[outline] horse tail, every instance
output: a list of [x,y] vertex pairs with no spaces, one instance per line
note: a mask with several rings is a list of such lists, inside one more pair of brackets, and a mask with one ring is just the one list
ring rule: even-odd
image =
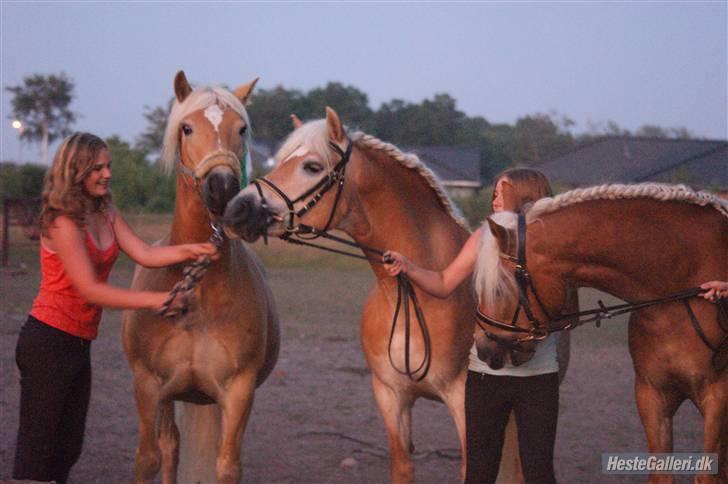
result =
[[180,438],[180,445],[178,475],[178,482],[187,483],[216,483],[216,461],[221,430],[221,410],[218,404],[200,405],[184,402],[176,402],[177,409],[181,409],[179,422]]

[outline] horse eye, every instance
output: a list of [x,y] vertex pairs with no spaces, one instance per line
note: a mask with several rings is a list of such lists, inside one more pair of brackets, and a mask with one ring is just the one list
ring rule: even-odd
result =
[[247,131],[247,126],[240,127],[239,134],[241,137],[245,135]]
[[313,161],[308,161],[303,164],[303,168],[307,173],[315,175],[323,171],[323,167],[320,163]]
[[183,124],[182,127],[182,131],[185,136],[187,136],[191,135],[193,131],[191,127],[189,125],[185,124]]

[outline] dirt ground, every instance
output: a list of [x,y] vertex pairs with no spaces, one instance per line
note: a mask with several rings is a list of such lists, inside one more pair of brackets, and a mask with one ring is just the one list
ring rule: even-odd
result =
[[[268,381],[259,389],[243,446],[244,483],[372,483],[389,481],[385,431],[374,400],[369,376],[358,340],[358,321],[363,301],[374,278],[366,266],[312,254],[302,259],[275,248],[262,250],[282,319],[282,344],[279,362]],[[645,482],[644,476],[617,479],[601,474],[601,453],[646,451],[645,438],[634,403],[632,367],[626,344],[626,322],[622,319],[605,323],[600,330],[589,325],[573,332],[571,363],[561,391],[555,466],[559,482]],[[133,476],[133,461],[137,436],[136,417],[131,388],[131,376],[120,345],[120,312],[106,311],[99,338],[92,344],[93,390],[83,455],[70,476],[73,483],[127,483]],[[10,478],[18,417],[19,383],[13,355],[17,336],[38,285],[37,245],[28,242],[13,253],[12,265],[27,264],[26,275],[0,274],[0,415],[0,480]],[[458,441],[452,420],[443,405],[420,399],[415,406],[413,418],[416,481],[424,483],[459,482]],[[678,410],[674,430],[676,451],[699,451],[702,447],[702,419],[689,401]],[[131,281],[132,267],[128,261],[120,261],[111,276],[114,283],[126,287]],[[580,292],[584,307],[593,305],[597,296],[592,290]]]

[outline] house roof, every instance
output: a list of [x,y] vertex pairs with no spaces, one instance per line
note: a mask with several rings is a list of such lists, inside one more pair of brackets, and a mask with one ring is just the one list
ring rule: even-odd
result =
[[667,139],[628,137],[606,137],[581,146],[561,156],[542,162],[538,166],[553,182],[571,185],[592,185],[610,182],[630,183],[663,179],[668,172],[676,169],[685,170],[688,178],[695,179],[695,183],[728,186],[728,142],[720,140]]
[[476,148],[450,147],[443,146],[402,146],[401,151],[416,154],[426,166],[427,166],[438,176],[443,183],[452,182],[473,182],[480,186],[480,150]]

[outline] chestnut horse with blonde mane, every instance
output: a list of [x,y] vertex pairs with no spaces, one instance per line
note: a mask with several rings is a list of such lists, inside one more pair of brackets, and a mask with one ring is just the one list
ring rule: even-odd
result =
[[[434,175],[413,155],[404,154],[392,145],[360,132],[347,135],[334,111],[328,107],[326,119],[303,124],[295,120],[296,127],[277,154],[277,165],[267,176],[241,191],[225,211],[226,230],[252,241],[265,234],[280,236],[286,234],[294,218],[325,231],[330,228],[344,231],[360,246],[391,249],[404,252],[420,265],[441,270],[455,257],[469,235],[465,222],[455,214],[455,209]],[[415,294],[426,323],[426,329],[413,323],[408,344],[405,340],[405,302],[392,330],[398,291],[397,280],[389,276],[381,265],[381,253],[368,251],[368,258],[377,280],[364,306],[360,328],[361,342],[372,377],[373,390],[388,433],[391,458],[390,471],[393,482],[410,482],[413,478],[411,422],[411,409],[416,399],[422,397],[443,401],[453,417],[461,443],[463,468],[465,459],[465,426],[464,389],[469,350],[473,342],[475,299],[471,283],[463,284],[447,299],[438,299],[416,289]],[[499,477],[509,482],[520,480],[515,425],[511,425]],[[325,186],[332,188],[325,193],[316,191]]]
[[[123,346],[134,376],[134,392],[139,418],[139,446],[136,453],[136,482],[151,482],[161,467],[163,483],[177,482],[177,463],[180,463],[180,481],[234,483],[241,479],[241,441],[252,407],[255,388],[265,380],[276,362],[279,348],[279,323],[271,292],[266,282],[263,269],[255,255],[238,240],[222,242],[219,259],[212,263],[194,290],[195,303],[189,312],[175,319],[166,319],[150,311],[126,311],[123,323]],[[173,244],[208,241],[212,234],[211,224],[219,220],[227,203],[239,190],[241,171],[239,156],[247,151],[249,121],[244,105],[258,79],[231,92],[221,88],[192,88],[181,70],[174,80],[176,101],[169,116],[162,158],[170,170],[178,155],[175,210],[170,235],[160,243]],[[174,266],[156,270],[138,269],[133,284],[136,289],[168,291],[183,278],[183,266]],[[176,425],[174,401],[185,402],[181,425],[182,439]],[[193,474],[183,476],[185,467]],[[180,439],[184,455],[180,459]]]
[[[649,452],[672,453],[672,417],[683,401],[690,398],[704,417],[703,451],[719,455],[719,476],[699,475],[698,480],[728,482],[728,324],[725,307],[697,296],[698,286],[707,280],[728,280],[728,203],[711,194],[693,191],[686,187],[651,183],[638,185],[606,185],[572,191],[536,202],[521,223],[515,213],[494,214],[484,235],[481,270],[498,276],[483,278],[477,289],[486,306],[497,298],[518,291],[519,281],[531,281],[520,285],[532,312],[531,318],[521,312],[516,324],[520,330],[535,330],[539,335],[559,328],[558,319],[551,319],[563,309],[567,287],[592,287],[616,296],[632,304],[655,303],[632,312],[629,324],[629,347],[634,366],[636,403],[646,434]],[[671,475],[651,475],[650,482],[671,481]],[[502,337],[510,337],[507,328],[494,328]],[[514,271],[525,272],[531,276],[514,278]],[[518,256],[517,247],[523,248],[523,257]]]

